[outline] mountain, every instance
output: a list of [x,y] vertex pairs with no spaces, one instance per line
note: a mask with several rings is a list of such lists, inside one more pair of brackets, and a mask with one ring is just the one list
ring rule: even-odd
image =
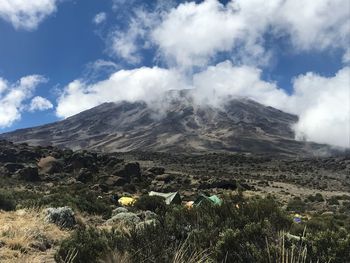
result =
[[241,152],[263,154],[311,155],[315,153],[319,154],[328,150],[328,146],[295,141],[292,126],[298,120],[297,116],[286,113],[271,107],[267,107],[249,99],[241,98],[228,99],[225,103],[218,107],[196,103],[188,91],[168,92],[163,99],[153,104],[148,104],[144,102],[132,102],[105,103],[61,121],[37,127],[18,130],[0,135],[1,138],[20,143],[24,142],[34,145],[52,145],[76,149],[88,149],[108,152],[117,151],[166,151],[195,152],[218,151]]

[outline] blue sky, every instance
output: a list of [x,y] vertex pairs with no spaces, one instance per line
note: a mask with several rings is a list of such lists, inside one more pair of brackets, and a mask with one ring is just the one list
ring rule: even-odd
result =
[[[330,98],[321,105],[311,102],[316,107],[308,108],[305,101],[312,97],[304,86],[316,86],[321,83],[328,87],[324,90],[310,89],[315,98],[334,93],[331,88],[336,84],[342,86],[341,92],[348,90],[350,85],[347,78],[350,52],[347,46],[349,38],[349,2],[345,0],[320,0],[297,7],[292,0],[286,1],[239,0],[218,2],[213,0],[191,2],[161,1],[89,0],[38,0],[36,7],[24,0],[4,0],[5,4],[0,4],[0,76],[6,84],[6,91],[0,94],[0,103],[10,103],[4,99],[11,89],[16,89],[19,80],[25,76],[40,75],[41,79],[23,99],[14,106],[14,117],[5,119],[0,127],[0,133],[59,120],[106,101],[142,99],[151,92],[153,100],[168,88],[187,87],[201,89],[203,95],[209,87],[202,87],[202,79],[209,78],[214,84],[221,83],[224,88],[219,92],[224,98],[226,94],[248,96],[261,102],[299,115],[307,121],[317,108],[321,115],[321,110],[332,105],[338,98]],[[309,135],[312,140],[348,146],[348,138],[335,143],[327,138],[336,135],[344,138],[344,133],[338,133],[327,126],[323,128],[332,131],[319,137],[313,135],[323,121],[322,117],[316,127],[306,127],[300,122],[300,133]],[[52,106],[28,110],[32,100],[36,95],[51,102]],[[333,119],[328,125],[348,130],[348,114],[339,119]],[[146,80],[154,86],[148,87],[137,85],[135,79]],[[347,112],[350,97],[341,102],[346,107],[341,110]],[[246,87],[235,87],[235,82],[243,83]],[[299,13],[299,17],[289,16],[293,13]],[[245,81],[236,81],[235,75]],[[100,22],[95,18],[100,13]],[[0,104],[0,125],[2,113]],[[338,73],[344,78],[336,77]],[[75,88],[69,89],[73,84]]]

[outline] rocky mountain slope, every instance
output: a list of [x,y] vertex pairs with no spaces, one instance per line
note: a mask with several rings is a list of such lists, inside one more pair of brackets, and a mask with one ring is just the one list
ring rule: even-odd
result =
[[330,150],[327,146],[295,141],[292,126],[297,120],[297,116],[286,113],[271,107],[267,107],[251,100],[234,98],[219,107],[195,103],[188,92],[182,91],[171,94],[169,92],[161,101],[151,105],[144,102],[133,102],[105,103],[59,122],[37,127],[19,130],[0,135],[1,138],[16,142],[24,142],[34,145],[52,145],[74,149],[90,149],[108,152],[141,150],[146,151],[171,151],[188,152],[227,151],[232,152],[292,154],[305,155],[321,154]]

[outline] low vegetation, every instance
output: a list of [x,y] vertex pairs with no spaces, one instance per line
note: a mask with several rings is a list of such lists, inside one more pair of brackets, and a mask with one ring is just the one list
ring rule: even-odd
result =
[[285,211],[281,209],[279,203],[271,197],[246,199],[239,195],[235,195],[226,198],[222,206],[217,206],[208,204],[190,209],[179,206],[168,207],[166,213],[158,217],[157,223],[131,228],[127,230],[106,230],[95,228],[79,228],[67,239],[63,241],[56,255],[56,259],[60,262],[64,262],[68,258],[73,262],[97,262],[104,259],[108,255],[113,255],[114,259],[121,258],[127,262],[178,262],[179,257],[184,262],[191,262],[190,259],[196,258],[196,262],[346,262],[350,257],[350,241],[349,216],[317,215],[309,220],[299,224],[293,223],[291,216]]

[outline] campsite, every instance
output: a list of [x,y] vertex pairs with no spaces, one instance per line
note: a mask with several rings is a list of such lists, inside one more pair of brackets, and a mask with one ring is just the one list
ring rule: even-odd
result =
[[[23,144],[18,146],[1,140],[0,156],[0,169],[5,175],[0,178],[0,217],[0,262],[13,262],[13,257],[19,262],[50,262],[53,258],[58,262],[183,262],[281,262],[303,262],[318,259],[322,262],[346,262],[349,256],[350,197],[347,193],[349,185],[347,180],[342,180],[340,175],[348,173],[348,168],[334,170],[328,163],[347,163],[349,159],[342,157],[321,159],[317,162],[305,160],[282,160],[240,155],[215,154],[190,157],[181,155],[134,153],[104,154],[85,151],[72,151],[51,147],[34,147]],[[325,169],[335,177],[324,181],[312,181],[312,177]],[[303,166],[309,178],[294,176],[292,171]],[[310,185],[322,184],[323,190],[311,190]],[[17,162],[13,164],[8,162],[7,155]],[[275,173],[273,167],[281,167]]]

